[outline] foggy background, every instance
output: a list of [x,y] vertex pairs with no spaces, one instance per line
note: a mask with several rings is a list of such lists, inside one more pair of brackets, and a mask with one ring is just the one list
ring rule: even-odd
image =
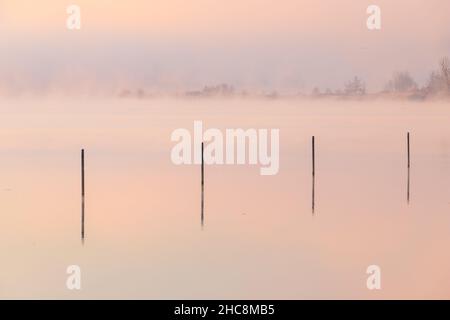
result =
[[[176,91],[197,89],[206,85],[226,83],[243,90],[278,90],[282,92],[310,92],[313,87],[339,89],[352,77],[358,76],[365,80],[368,92],[382,89],[394,71],[408,71],[419,85],[424,85],[441,57],[450,54],[450,2],[446,0],[373,0],[369,1],[331,0],[232,0],[228,1],[194,0],[188,2],[179,0],[126,1],[78,0],[69,3],[61,0],[46,0],[35,2],[20,0],[0,0],[0,92],[36,92],[69,91],[106,92],[132,88],[159,91]],[[367,8],[371,3],[381,6],[382,25],[380,31],[371,31],[366,28]],[[74,3],[81,7],[81,30],[73,31],[66,29],[66,7]]]

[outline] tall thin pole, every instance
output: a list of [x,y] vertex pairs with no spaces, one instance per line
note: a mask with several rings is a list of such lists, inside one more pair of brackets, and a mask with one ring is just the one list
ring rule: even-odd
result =
[[312,212],[314,215],[315,207],[315,138],[316,137],[312,136]]
[[84,149],[82,149],[81,152],[81,238],[84,243],[85,233],[85,172],[84,153]]
[[407,152],[408,164],[407,162],[408,166],[408,170],[410,167],[410,134],[408,131],[407,136]]
[[407,201],[409,204],[410,200],[410,134],[408,131],[407,136]]
[[203,229],[204,223],[204,144],[202,141],[201,150],[201,225]]
[[316,137],[312,136],[312,174],[314,178],[315,175],[315,138]]

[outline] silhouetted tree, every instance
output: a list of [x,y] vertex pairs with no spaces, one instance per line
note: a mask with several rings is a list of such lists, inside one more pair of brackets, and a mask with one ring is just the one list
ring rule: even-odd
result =
[[426,88],[428,92],[429,93],[434,94],[442,91],[443,89],[443,80],[441,76],[438,72],[432,71],[429,77],[429,79]]
[[405,92],[413,90],[417,88],[417,85],[413,78],[412,78],[408,72],[395,72],[392,77],[392,79],[388,82],[386,86],[386,90],[392,92]]
[[318,87],[314,87],[312,91],[312,95],[315,96],[319,96],[321,93],[319,88]]
[[450,92],[450,62],[448,57],[445,57],[441,59],[440,63],[440,67],[441,75],[444,81],[444,82],[447,92]]
[[364,95],[366,91],[364,82],[362,80],[355,76],[353,80],[349,81],[345,86],[345,87],[344,91],[346,95]]
[[433,71],[430,75],[426,88],[428,93],[431,94],[446,93],[450,93],[450,63],[448,58],[444,56],[439,63],[439,71]]

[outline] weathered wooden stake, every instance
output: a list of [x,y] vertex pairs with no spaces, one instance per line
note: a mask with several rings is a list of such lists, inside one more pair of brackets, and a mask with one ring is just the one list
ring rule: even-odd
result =
[[204,223],[204,144],[202,141],[201,150],[201,225],[203,229]]
[[315,138],[316,137],[312,136],[312,212],[314,215],[315,207]]
[[408,131],[407,136],[407,150],[408,166],[408,170],[410,167],[410,134]]
[[85,180],[84,153],[84,149],[82,149],[81,152],[81,238],[84,243],[85,233]]
[[410,134],[408,131],[407,136],[407,201],[409,204],[410,200]]

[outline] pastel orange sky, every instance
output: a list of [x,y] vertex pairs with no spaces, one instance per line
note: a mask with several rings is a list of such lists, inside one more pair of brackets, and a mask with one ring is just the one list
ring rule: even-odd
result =
[[[450,2],[446,0],[361,1],[357,0],[258,0],[228,1],[194,0],[188,2],[180,0],[130,0],[126,1],[80,0],[70,2],[58,0],[41,0],[38,4],[23,0],[1,0],[0,5],[0,36],[8,41],[0,43],[0,69],[3,75],[0,84],[11,83],[20,88],[61,85],[67,77],[79,77],[80,81],[112,86],[130,83],[163,88],[195,87],[220,82],[227,82],[239,87],[306,89],[316,86],[338,88],[351,77],[359,74],[367,83],[368,88],[380,89],[394,70],[409,70],[419,83],[423,83],[442,55],[450,55],[450,24],[448,17]],[[366,27],[366,7],[371,4],[380,5],[382,12],[382,30],[369,32]],[[82,30],[69,32],[65,26],[67,16],[66,8],[70,3],[81,6]]]

